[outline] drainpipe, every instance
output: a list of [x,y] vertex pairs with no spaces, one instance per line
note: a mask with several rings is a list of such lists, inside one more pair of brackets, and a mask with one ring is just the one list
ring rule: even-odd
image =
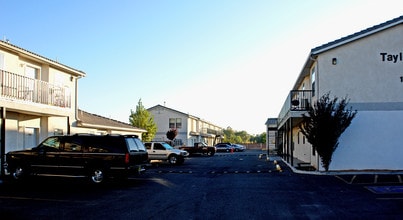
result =
[[0,161],[1,163],[0,168],[1,166],[0,175],[2,177],[4,177],[4,171],[5,155],[5,133],[6,125],[5,127],[6,117],[6,108],[4,107],[0,107],[0,118],[1,122],[0,131],[0,154],[1,156]]
[[[76,123],[79,123],[77,122],[81,120],[80,119],[78,113],[78,79],[82,77],[77,77],[73,79],[75,79],[75,117]],[[68,131],[70,135],[70,122],[69,124],[69,128]]]

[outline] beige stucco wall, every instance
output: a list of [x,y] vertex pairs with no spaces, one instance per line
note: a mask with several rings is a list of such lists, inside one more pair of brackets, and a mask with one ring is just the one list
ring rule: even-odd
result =
[[[383,61],[381,53],[386,53],[400,56],[403,51],[403,24],[396,27],[378,33],[329,51],[319,55],[317,63],[318,73],[318,81],[319,95],[322,95],[330,91],[333,96],[344,97],[347,95],[351,99],[351,103],[376,103],[403,102],[403,84],[400,79],[403,75],[403,60],[398,60],[396,63],[388,61]],[[333,66],[332,61],[333,57],[337,59],[337,64]]]
[[[403,62],[401,58],[403,51],[403,24],[394,28],[386,30],[320,54],[317,60],[317,79],[319,92],[318,97],[330,91],[331,97],[336,96],[340,98],[347,96],[353,109],[357,109],[358,113],[350,126],[342,135],[339,140],[339,146],[335,152],[329,170],[390,170],[403,169],[403,161],[401,161],[403,137],[400,133],[403,129],[403,83],[400,78],[403,74]],[[385,60],[381,53],[385,53],[397,56],[396,62]],[[332,64],[332,58],[337,58],[337,65]]]

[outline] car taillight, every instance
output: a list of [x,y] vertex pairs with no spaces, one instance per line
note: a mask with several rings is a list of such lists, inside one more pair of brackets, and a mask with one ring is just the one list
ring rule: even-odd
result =
[[125,155],[125,163],[128,164],[129,164],[130,160],[130,155],[131,154],[127,153]]

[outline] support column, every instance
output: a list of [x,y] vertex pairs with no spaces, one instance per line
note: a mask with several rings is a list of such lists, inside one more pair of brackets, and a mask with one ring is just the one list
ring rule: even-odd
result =
[[292,122],[292,118],[291,116],[289,122],[290,120],[290,163],[292,167],[294,166],[293,161],[294,161],[293,156],[294,145],[293,140],[293,129]]
[[0,161],[1,165],[0,176],[3,177],[4,177],[5,173],[4,167],[5,157],[5,133],[6,112],[6,108],[4,107],[0,107],[0,124],[1,122],[0,129],[0,154],[1,156]]

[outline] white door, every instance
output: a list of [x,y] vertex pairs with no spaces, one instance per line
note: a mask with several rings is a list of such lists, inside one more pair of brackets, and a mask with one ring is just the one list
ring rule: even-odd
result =
[[24,149],[28,148],[32,148],[38,145],[38,128],[34,128],[26,127],[24,130]]

